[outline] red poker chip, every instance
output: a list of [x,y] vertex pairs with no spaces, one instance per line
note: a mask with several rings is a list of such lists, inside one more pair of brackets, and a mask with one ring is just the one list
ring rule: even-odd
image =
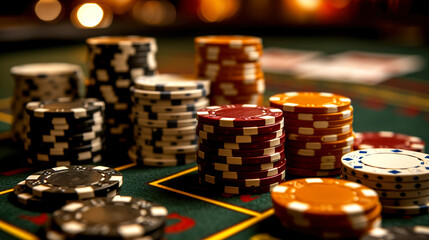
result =
[[283,130],[281,130],[270,133],[258,135],[228,135],[212,134],[204,131],[198,130],[197,129],[197,134],[199,138],[204,139],[210,141],[217,141],[233,143],[249,143],[262,142],[270,140],[281,137],[284,133]]
[[260,178],[264,178],[272,176],[279,174],[285,170],[286,168],[286,163],[285,163],[279,167],[274,168],[267,170],[258,171],[250,172],[242,172],[222,171],[218,171],[213,168],[207,167],[203,167],[200,165],[198,165],[198,171],[200,172],[209,174],[219,178],[228,179],[239,179]]
[[246,127],[236,128],[228,127],[224,127],[208,125],[202,123],[198,123],[197,125],[197,129],[210,133],[216,134],[229,135],[257,135],[271,133],[282,129],[284,125],[283,121],[270,125],[264,126]]
[[335,162],[331,163],[322,162],[318,163],[314,162],[306,162],[296,161],[292,161],[289,159],[288,158],[286,165],[288,167],[305,169],[316,170],[331,170],[340,169],[341,167],[341,162]]
[[204,182],[199,176],[199,182],[202,186],[206,187],[209,192],[212,193],[212,190],[223,193],[228,194],[260,194],[267,193],[271,192],[273,188],[279,184],[281,182],[283,182],[283,180],[269,185],[265,185],[258,187],[242,187],[223,185],[216,185]]
[[215,141],[211,141],[205,140],[200,138],[198,141],[200,143],[207,146],[212,147],[228,149],[258,149],[274,147],[281,145],[279,144],[284,144],[285,140],[285,135],[284,133],[281,137],[266,141],[261,142],[249,143],[230,143]]
[[200,159],[202,159],[207,162],[215,162],[222,163],[230,165],[247,165],[264,164],[277,162],[281,160],[284,160],[285,156],[285,152],[283,151],[270,155],[261,156],[253,157],[229,157],[219,156],[215,154],[211,154],[200,151],[198,151],[197,154]]
[[197,120],[202,123],[215,126],[230,127],[242,127],[265,126],[274,124],[280,122],[283,118],[283,110],[276,108],[266,107],[248,104],[239,104],[235,105],[211,106],[197,111]]
[[273,147],[258,149],[229,149],[213,147],[205,145],[200,143],[198,147],[202,151],[206,153],[216,154],[220,156],[231,157],[255,157],[259,156],[270,155],[284,151],[284,145],[282,144]]
[[263,178],[258,178],[236,179],[227,179],[221,178],[208,174],[209,173],[198,172],[199,177],[205,182],[210,184],[217,185],[225,185],[241,187],[258,187],[272,184],[278,182],[283,181],[285,178],[285,171],[282,171],[282,172],[273,176],[271,176]]
[[197,157],[196,160],[197,163],[206,168],[209,167],[214,169],[218,171],[229,171],[246,172],[250,172],[268,170],[273,168],[277,168],[281,166],[287,161],[283,159],[279,161],[271,163],[260,164],[244,165],[232,165],[215,162],[210,162],[201,158]]
[[352,151],[352,147],[350,146],[346,146],[346,147],[334,149],[319,150],[309,149],[301,149],[289,147],[285,147],[285,151],[290,154],[294,154],[300,156],[320,156],[339,155],[343,155]]
[[379,132],[369,132],[355,133],[355,140],[353,146],[355,150],[359,150],[375,148],[394,148],[399,149],[410,150],[420,152],[425,152],[425,142],[421,138],[393,132],[387,131],[381,131]]
[[331,170],[316,170],[297,168],[291,167],[287,167],[286,170],[287,175],[290,175],[304,177],[323,177],[336,176],[341,174],[341,169]]

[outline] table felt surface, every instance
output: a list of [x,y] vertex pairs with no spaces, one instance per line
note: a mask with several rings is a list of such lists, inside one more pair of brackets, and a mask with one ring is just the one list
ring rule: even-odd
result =
[[[305,237],[284,229],[273,214],[270,194],[229,196],[208,191],[198,184],[196,164],[174,167],[157,168],[151,167],[138,167],[128,163],[128,159],[112,159],[106,158],[99,164],[118,168],[124,176],[124,183],[120,194],[143,198],[165,205],[169,211],[165,239],[199,239],[203,238],[216,239],[224,238],[231,239],[305,239]],[[350,97],[354,108],[354,118],[353,127],[356,132],[371,131],[392,131],[417,136],[429,143],[429,68],[425,67],[422,71],[388,80],[376,86],[313,80],[301,80],[281,74],[265,74],[266,80],[265,105],[268,106],[268,97],[277,93],[289,91],[321,91],[337,93]],[[83,44],[59,45],[34,49],[17,50],[0,53],[0,215],[0,239],[36,239],[42,235],[44,225],[52,214],[35,210],[27,210],[13,204],[9,200],[10,191],[18,182],[37,170],[25,164],[25,153],[14,145],[8,137],[11,119],[10,114],[10,98],[13,92],[13,80],[9,73],[10,66],[34,62],[67,62],[80,64],[86,72],[86,50]],[[385,53],[412,54],[420,56],[429,63],[429,48],[425,46],[417,47],[401,46],[393,43],[364,39],[325,37],[265,37],[263,47],[278,47],[305,50],[321,51],[326,54],[332,54],[350,50],[358,50]],[[157,55],[159,73],[194,73],[194,53],[193,38],[158,38],[159,51]],[[429,225],[429,215],[417,216],[389,216],[385,215],[382,223],[382,227],[400,226]]]

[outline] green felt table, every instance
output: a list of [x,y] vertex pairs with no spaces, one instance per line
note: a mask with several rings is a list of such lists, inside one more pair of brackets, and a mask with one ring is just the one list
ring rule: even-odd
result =
[[[203,238],[216,239],[224,238],[233,239],[249,239],[304,238],[284,229],[273,215],[270,194],[231,196],[214,193],[206,190],[198,184],[195,163],[183,166],[161,168],[137,167],[128,163],[128,159],[105,159],[100,164],[118,168],[124,176],[124,184],[120,194],[144,198],[165,205],[169,211],[168,223],[166,229],[165,239],[199,239]],[[355,110],[353,127],[356,132],[387,130],[421,137],[424,141],[429,142],[429,68],[425,67],[423,71],[398,78],[388,80],[374,87],[356,84],[310,80],[299,80],[292,77],[278,74],[266,74],[265,106],[270,95],[287,91],[322,91],[339,93],[351,98]],[[37,239],[43,231],[43,225],[50,218],[50,213],[23,209],[11,203],[8,199],[12,187],[37,169],[25,164],[25,153],[14,145],[8,137],[11,119],[9,105],[14,83],[9,73],[10,66],[26,63],[56,61],[80,64],[85,69],[85,47],[83,43],[78,44],[12,51],[0,54],[0,183],[0,239]],[[429,48],[400,46],[390,43],[367,40],[347,38],[312,37],[265,37],[264,42],[265,47],[280,47],[307,50],[317,50],[329,54],[337,53],[349,50],[359,50],[390,53],[415,54],[420,55],[429,63]],[[160,73],[192,73],[194,66],[193,38],[158,38],[159,52],[157,56]],[[383,227],[396,226],[429,225],[429,215],[421,216],[383,216]]]

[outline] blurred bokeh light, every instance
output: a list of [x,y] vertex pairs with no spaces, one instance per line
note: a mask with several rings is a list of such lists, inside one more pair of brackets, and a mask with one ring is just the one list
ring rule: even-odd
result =
[[175,7],[171,2],[164,0],[151,0],[147,1],[143,0],[145,1],[140,1],[136,2],[132,9],[132,16],[137,20],[145,24],[152,25],[167,25],[173,23],[176,19],[176,11]]
[[35,13],[37,17],[41,20],[46,22],[50,22],[58,19],[62,11],[62,7],[61,3],[57,0],[39,0],[36,4],[34,8]]

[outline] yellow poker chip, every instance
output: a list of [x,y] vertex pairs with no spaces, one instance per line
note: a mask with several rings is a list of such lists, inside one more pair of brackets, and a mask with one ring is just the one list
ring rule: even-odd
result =
[[344,111],[350,108],[351,100],[344,96],[331,93],[319,92],[287,92],[272,96],[269,100],[272,107],[282,108],[281,109],[286,112],[311,113],[318,113],[322,114],[331,113],[335,113]]
[[271,193],[272,201],[276,204],[284,207],[288,214],[294,215],[298,217],[304,215],[321,217],[326,216],[327,218],[332,217],[336,217],[347,216],[352,217],[364,215],[376,207],[379,202],[378,194],[373,190],[360,184],[354,182],[330,178],[306,178],[287,181],[276,186]]

